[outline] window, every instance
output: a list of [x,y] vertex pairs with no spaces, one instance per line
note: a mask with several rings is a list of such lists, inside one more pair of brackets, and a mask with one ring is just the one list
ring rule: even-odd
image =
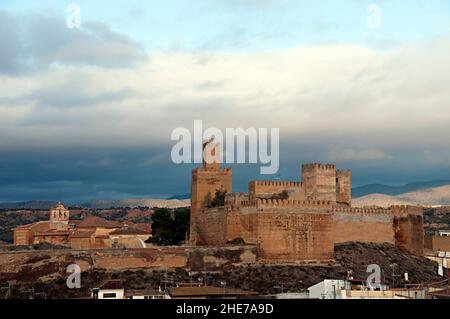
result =
[[103,296],[103,298],[116,298],[116,293],[104,293]]

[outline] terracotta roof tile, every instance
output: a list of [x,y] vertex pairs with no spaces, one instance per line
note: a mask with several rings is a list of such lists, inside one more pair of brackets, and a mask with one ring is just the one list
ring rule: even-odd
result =
[[123,224],[121,222],[113,221],[109,221],[100,217],[94,216],[88,216],[77,225],[76,224],[77,228],[94,228],[98,227],[105,228],[118,228],[122,227]]
[[247,296],[254,295],[257,293],[250,291],[246,291],[238,289],[230,288],[226,288],[207,286],[202,286],[198,287],[177,287],[170,289],[170,295],[176,297],[183,297],[206,296]]
[[124,227],[119,229],[118,229],[111,232],[110,235],[151,235],[151,232],[146,231],[142,229],[135,227]]

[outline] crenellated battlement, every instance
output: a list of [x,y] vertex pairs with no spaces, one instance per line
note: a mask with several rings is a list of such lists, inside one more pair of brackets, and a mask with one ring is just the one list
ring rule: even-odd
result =
[[252,181],[251,180],[250,185],[260,186],[265,187],[263,186],[277,187],[296,188],[302,187],[303,183],[302,182],[290,181],[285,181],[265,180],[267,181],[261,180],[255,180],[257,181]]
[[332,210],[337,213],[361,214],[369,214],[388,215],[393,214],[391,210],[390,209],[375,207],[377,208],[362,208],[339,206],[334,206]]
[[245,200],[240,202],[240,207],[256,207],[257,205],[257,201],[255,200]]
[[339,178],[347,177],[351,177],[351,170],[337,170],[336,173],[336,177]]
[[[312,163],[302,165],[301,177],[299,181],[261,180],[253,180],[248,183],[248,192],[240,193],[232,193],[232,172],[230,168],[222,168],[218,165],[207,165],[193,170],[191,188],[191,227],[190,242],[194,244],[207,245],[223,245],[238,238],[242,239],[246,243],[256,244],[258,257],[262,260],[289,260],[293,262],[312,259],[329,260],[333,255],[334,244],[347,242],[380,243],[390,243],[408,251],[420,255],[423,251],[423,208],[416,206],[366,207],[351,207],[351,169],[337,169],[335,164]],[[219,189],[226,191],[223,206],[210,208],[206,201]]]
[[331,208],[332,202],[323,200],[324,201],[310,200],[297,200],[277,199],[257,199],[256,204],[258,208],[269,207],[306,207],[327,208]]
[[211,168],[197,167],[192,170],[192,174],[198,176],[199,173],[207,172],[224,173],[231,174],[232,172],[232,168],[226,167],[228,168],[217,168],[215,167]]
[[255,207],[259,208],[276,207],[289,207],[308,208],[312,207],[317,208],[329,208],[331,211],[333,203],[331,201],[305,200],[299,200],[277,199],[260,199],[247,199],[235,201],[235,202],[229,200],[226,206],[239,208],[240,207]]
[[390,209],[394,215],[395,216],[399,217],[400,216],[415,215],[419,216],[423,216],[423,207],[418,206],[402,205],[395,205],[390,207]]
[[335,171],[336,169],[336,165],[334,164],[326,164],[316,163],[312,163],[310,164],[302,164],[302,169],[317,169],[327,171]]

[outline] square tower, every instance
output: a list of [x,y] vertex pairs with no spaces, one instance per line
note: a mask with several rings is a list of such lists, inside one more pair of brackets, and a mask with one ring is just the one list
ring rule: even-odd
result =
[[190,235],[190,242],[195,243],[197,238],[196,233],[196,221],[199,211],[205,208],[207,196],[214,197],[217,190],[223,190],[228,193],[232,193],[232,172],[231,168],[222,168],[220,161],[220,146],[211,140],[203,144],[204,157],[203,166],[192,170],[191,189]]
[[351,171],[349,170],[337,170],[336,173],[336,201],[339,203],[344,204],[351,205]]
[[301,172],[306,198],[312,200],[321,200],[330,201],[335,204],[336,200],[336,168],[334,164],[323,164],[316,163],[312,164],[303,164],[302,167],[302,172]]
[[50,211],[50,228],[53,229],[66,229],[68,226],[70,215],[70,214],[69,210],[65,208],[63,204],[59,201]]

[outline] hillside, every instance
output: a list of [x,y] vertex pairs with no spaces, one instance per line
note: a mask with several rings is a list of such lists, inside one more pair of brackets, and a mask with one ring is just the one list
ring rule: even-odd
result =
[[105,200],[99,200],[90,202],[82,205],[82,207],[92,208],[97,209],[101,209],[113,207],[147,207],[170,208],[175,208],[186,207],[190,206],[190,199],[182,199],[184,200],[176,199],[124,199],[122,200],[117,200],[113,201]]
[[[68,206],[74,206],[84,208],[102,209],[114,207],[116,208],[127,207],[133,208],[140,207],[148,207],[152,208],[156,207],[163,208],[173,208],[186,207],[190,206],[190,198],[183,195],[175,196],[168,199],[157,199],[149,198],[133,199],[111,200],[94,200],[89,202],[73,204]],[[20,209],[27,210],[49,210],[57,203],[52,201],[26,201],[24,202],[8,202],[0,203],[0,210],[16,210]]]
[[387,207],[391,205],[412,205],[435,206],[450,205],[450,185],[428,188],[396,195],[376,194],[372,194],[352,199],[353,206],[363,207],[364,206],[378,206]]
[[[0,274],[0,283],[7,280],[15,282],[12,292],[12,296],[18,298],[26,298],[29,294],[30,288],[34,287],[38,291],[44,291],[51,298],[85,297],[89,295],[89,288],[97,285],[106,280],[111,278],[124,280],[124,286],[129,289],[157,288],[168,274],[176,282],[188,282],[192,280],[197,281],[200,276],[210,285],[220,286],[220,281],[226,280],[228,287],[238,288],[256,291],[262,294],[279,292],[279,288],[282,284],[284,291],[301,291],[324,279],[346,279],[348,269],[352,270],[354,277],[360,279],[367,278],[367,265],[372,264],[378,264],[382,270],[382,281],[391,285],[392,273],[390,266],[393,262],[398,265],[397,274],[409,273],[410,283],[429,283],[443,280],[437,274],[437,264],[425,258],[411,255],[389,244],[373,244],[349,243],[335,246],[335,263],[331,265],[317,266],[295,265],[244,265],[238,266],[233,263],[225,263],[220,270],[196,272],[191,279],[187,268],[170,269],[166,271],[148,268],[144,269],[112,270],[97,269],[83,273],[83,284],[82,289],[68,290],[65,286],[65,266],[72,257],[64,254],[58,256],[54,253],[50,256],[47,252],[33,253],[20,261],[20,265],[12,265],[10,261],[4,260],[8,267],[2,267],[0,258],[0,269],[4,269]],[[402,275],[396,279],[397,286],[402,287],[406,283]],[[4,271],[12,268],[20,270],[13,273]],[[86,258],[86,262],[90,262],[92,258]]]

